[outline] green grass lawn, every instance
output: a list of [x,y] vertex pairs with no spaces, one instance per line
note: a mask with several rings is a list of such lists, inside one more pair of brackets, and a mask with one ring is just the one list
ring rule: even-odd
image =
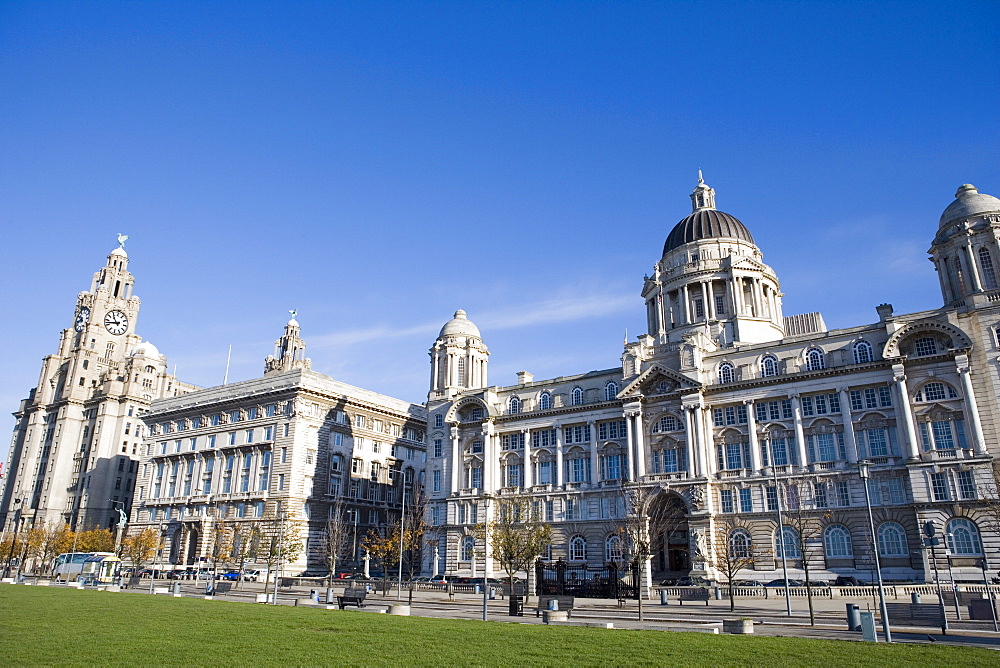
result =
[[1000,666],[1000,655],[990,650],[926,645],[890,645],[804,639],[617,630],[434,619],[154,596],[0,584],[0,665],[283,665],[506,666],[560,665],[591,666],[626,665],[768,665],[882,666],[903,664],[981,666]]

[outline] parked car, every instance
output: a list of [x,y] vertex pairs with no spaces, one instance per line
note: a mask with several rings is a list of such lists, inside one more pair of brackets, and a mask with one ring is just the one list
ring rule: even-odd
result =
[[864,583],[857,578],[853,576],[838,576],[834,582],[834,586],[864,586]]
[[455,576],[449,575],[437,574],[430,578],[429,582],[440,584],[455,583],[459,579]]
[[[785,579],[777,579],[769,582],[763,586],[770,587],[785,587]],[[800,587],[804,586],[804,582],[799,580],[792,579],[788,579],[788,587]]]
[[706,579],[699,577],[685,577],[675,580],[664,580],[659,584],[662,586],[709,586],[713,583]]

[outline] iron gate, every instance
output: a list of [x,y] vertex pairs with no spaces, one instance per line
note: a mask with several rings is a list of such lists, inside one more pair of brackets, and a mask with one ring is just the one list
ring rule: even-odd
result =
[[621,562],[609,562],[601,566],[571,565],[561,559],[557,561],[544,561],[540,560],[536,562],[536,578],[538,595],[561,595],[591,598],[634,599],[638,597],[640,577],[638,560],[631,563]]

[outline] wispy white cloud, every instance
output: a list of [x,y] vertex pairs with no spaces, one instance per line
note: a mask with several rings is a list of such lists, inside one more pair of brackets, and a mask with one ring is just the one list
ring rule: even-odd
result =
[[[598,315],[603,316],[637,308],[638,299],[634,294],[591,293],[587,294],[558,295],[544,300],[518,305],[513,305],[469,315],[471,319],[484,330],[494,331],[526,328],[539,325],[549,325],[584,320]],[[336,331],[309,337],[310,347],[335,347],[388,338],[426,337],[435,334],[445,322],[436,321],[400,327],[387,325],[378,325],[364,328]]]

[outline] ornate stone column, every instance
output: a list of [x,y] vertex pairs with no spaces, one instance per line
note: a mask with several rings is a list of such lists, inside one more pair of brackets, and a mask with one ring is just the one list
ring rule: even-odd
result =
[[957,369],[959,373],[963,389],[967,409],[966,413],[972,427],[973,447],[976,455],[986,455],[985,439],[979,414],[978,404],[971,380],[970,369],[967,355],[956,355]]
[[796,449],[800,466],[805,469],[809,463],[807,459],[807,455],[799,395],[796,393],[790,395],[793,408],[793,413],[796,442]]
[[905,371],[902,363],[893,364],[893,380],[895,384],[901,413],[904,422],[905,432],[904,454],[907,459],[914,459],[918,458],[919,448],[914,419],[907,389]]
[[634,468],[636,480],[640,480],[646,475],[646,457],[644,441],[644,433],[641,406],[633,415],[634,421],[633,434],[635,457],[634,459],[635,463]]
[[761,456],[756,422],[754,400],[747,399],[743,402],[746,407],[748,420],[748,426],[751,455],[751,466],[754,476],[758,474],[762,468]]
[[524,436],[524,445],[523,472],[522,487],[525,489],[531,489],[533,482],[532,478],[531,457],[531,429],[521,429]]
[[486,494],[492,494],[496,489],[496,470],[498,466],[498,461],[496,449],[496,442],[495,425],[490,421],[483,423],[482,434],[484,444],[483,451],[483,492]]
[[451,488],[450,493],[455,494],[462,488],[460,477],[462,466],[460,449],[459,444],[459,430],[456,423],[452,423],[450,430],[451,452]]
[[599,478],[599,466],[597,437],[598,433],[596,427],[595,421],[592,420],[587,422],[591,437],[590,444],[590,478],[591,484],[595,486]]
[[855,431],[854,431],[848,387],[839,387],[837,390],[839,394],[842,414],[845,442],[848,462],[853,464],[857,462],[859,457]]
[[564,484],[563,461],[563,431],[561,425],[557,424],[555,427],[556,431],[556,457],[555,462],[556,468],[555,475],[553,479],[557,489],[561,489]]

